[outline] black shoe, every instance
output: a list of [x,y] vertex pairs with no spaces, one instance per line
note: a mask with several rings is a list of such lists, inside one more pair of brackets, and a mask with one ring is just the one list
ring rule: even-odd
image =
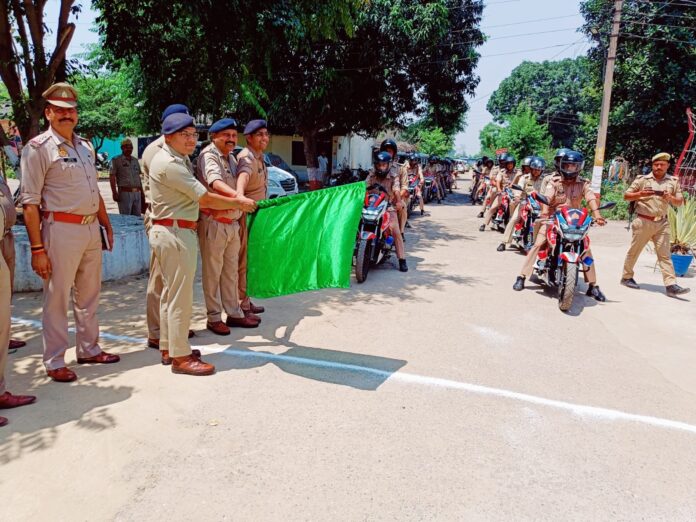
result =
[[402,272],[408,272],[408,269],[407,264],[405,259],[399,259],[399,271]]
[[437,202],[437,204],[442,204],[442,200],[440,199],[438,199]]
[[623,279],[621,280],[621,284],[632,289],[640,289],[640,287],[637,283],[633,278],[628,278],[630,279]]
[[482,211],[476,216],[479,218],[483,218],[484,216],[484,212]]
[[421,216],[425,215],[424,214],[424,210],[421,210],[420,213]]
[[585,296],[589,296],[600,302],[605,302],[607,297],[603,294],[598,286],[590,284]]
[[405,244],[406,241],[405,234],[402,233],[401,236],[402,234],[402,240]]
[[677,284],[673,284],[666,287],[666,292],[669,297],[675,297],[677,296],[686,294],[690,292],[690,289],[681,287]]
[[513,286],[513,290],[518,291],[522,291],[525,287],[525,277],[521,276],[518,276]]
[[502,252],[506,250],[506,245],[503,243],[502,243],[497,247],[497,251],[500,252]]
[[484,232],[486,227],[486,226],[487,225],[483,224],[479,227],[479,231],[482,232]]
[[413,228],[412,227],[408,221],[407,221],[405,225],[405,228],[409,229]]

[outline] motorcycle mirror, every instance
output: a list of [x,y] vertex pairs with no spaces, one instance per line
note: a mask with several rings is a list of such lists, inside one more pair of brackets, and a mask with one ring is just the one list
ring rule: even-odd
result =
[[549,205],[549,200],[546,196],[537,193],[535,196],[536,199],[540,202],[545,205]]
[[603,210],[612,208],[616,206],[618,204],[615,202],[606,202],[599,207],[598,210]]
[[523,191],[523,188],[520,186],[516,184],[513,184],[512,186],[511,184],[511,188],[515,190]]

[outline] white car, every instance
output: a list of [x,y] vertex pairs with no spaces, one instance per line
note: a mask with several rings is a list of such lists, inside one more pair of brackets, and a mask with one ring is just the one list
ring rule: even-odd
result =
[[268,173],[268,198],[270,199],[298,193],[298,188],[297,183],[294,177],[286,171],[272,165],[266,155],[264,155],[264,161],[267,167]]

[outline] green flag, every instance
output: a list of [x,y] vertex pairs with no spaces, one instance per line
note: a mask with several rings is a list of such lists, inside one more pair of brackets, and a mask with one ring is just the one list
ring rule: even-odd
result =
[[353,251],[366,189],[365,184],[361,182],[342,186],[259,202],[258,211],[248,217],[249,238],[248,243],[248,273],[247,278],[248,294],[253,297],[267,298],[330,287],[349,288]]

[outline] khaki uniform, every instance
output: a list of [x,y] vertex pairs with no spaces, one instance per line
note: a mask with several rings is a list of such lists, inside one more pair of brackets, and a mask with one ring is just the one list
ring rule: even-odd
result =
[[197,242],[196,231],[192,229],[156,224],[156,220],[169,219],[197,222],[199,213],[199,201],[208,191],[193,175],[193,169],[189,158],[179,154],[165,143],[161,150],[156,154],[149,167],[150,189],[152,204],[150,243],[161,270],[163,282],[160,317],[161,324],[160,337],[160,350],[168,350],[172,358],[191,355],[191,349],[188,337],[192,313],[193,295],[193,287],[197,265]]
[[[149,275],[148,284],[146,292],[146,317],[148,332],[148,338],[156,340],[160,338],[160,308],[162,299],[163,283],[161,271],[152,247],[150,253]],[[153,159],[165,144],[164,136],[161,136],[146,147],[142,155],[142,184],[146,201],[151,204],[151,196],[149,188],[150,184],[149,179],[149,169]],[[146,233],[148,236],[152,227],[151,218],[151,210],[149,207],[144,214],[144,225]]]
[[[11,291],[10,272],[9,267],[2,256],[0,256],[0,396],[6,391],[6,383],[5,379],[7,358],[8,352],[7,348],[10,338],[10,322]],[[0,211],[0,230],[6,230],[5,214]]]
[[[98,177],[94,162],[94,152],[90,142],[74,134],[72,145],[51,128],[33,139],[24,147],[21,160],[22,179],[21,190],[22,205],[38,205],[42,213],[41,236],[53,269],[50,277],[44,281],[43,306],[43,328],[44,364],[47,370],[57,369],[65,366],[64,355],[69,346],[68,329],[68,305],[72,289],[73,309],[76,325],[77,358],[90,358],[102,352],[98,343],[99,331],[97,316],[101,284],[102,248],[100,227],[96,217],[100,204]],[[74,224],[55,221],[51,212],[63,212],[83,216],[91,216],[89,224]]]
[[4,226],[0,228],[0,251],[9,269],[11,287],[13,285],[15,266],[15,255],[14,236],[12,232],[12,228],[16,223],[16,210],[12,193],[4,177],[0,174],[0,212],[4,217]]
[[[268,173],[267,168],[263,160],[263,154],[257,155],[246,146],[237,156],[237,178],[241,173],[246,173],[250,176],[243,195],[257,202],[267,198],[268,178]],[[246,311],[250,310],[251,302],[247,294],[247,273],[248,269],[247,260],[248,231],[246,221],[246,214],[240,220],[240,237],[241,245],[239,259],[238,284],[239,286],[239,297],[242,309]]]
[[[554,215],[558,207],[566,205],[572,208],[581,208],[583,199],[587,202],[588,207],[591,201],[595,201],[596,197],[590,186],[590,181],[580,179],[570,182],[565,182],[562,176],[556,173],[552,176],[547,176],[544,194],[549,200],[548,213],[541,215],[538,221],[539,225],[534,245],[528,253],[521,273],[527,278],[531,276],[538,253],[547,243],[546,237],[547,223],[549,217]],[[592,263],[584,274],[587,282],[592,284],[596,283],[596,272],[595,267],[596,263]],[[591,249],[587,251],[587,256],[592,257]]]
[[139,216],[142,214],[142,196],[141,173],[140,163],[136,157],[132,156],[127,158],[121,154],[112,159],[110,174],[116,178],[116,182],[119,192],[119,198],[118,205],[120,214]]
[[[520,170],[513,170],[511,173],[504,169],[498,169],[494,179],[504,188],[508,187],[513,184],[522,175]],[[485,218],[484,225],[489,225],[493,217],[497,211],[500,205],[500,195],[503,193],[498,191],[496,187],[492,184],[491,189],[491,194],[489,195],[490,203],[490,207]]]
[[[526,174],[515,178],[512,184],[518,185],[523,188],[523,195],[527,195],[533,192],[540,193],[544,177],[541,174],[538,178],[534,179],[531,174]],[[511,244],[515,226],[519,218],[520,206],[521,201],[517,202],[513,201],[511,204],[511,216],[504,233],[503,242],[508,246]]]
[[[228,317],[243,318],[244,314],[240,306],[238,290],[238,282],[239,254],[241,246],[239,221],[244,214],[238,210],[230,210],[216,213],[214,218],[212,213],[201,211],[198,232],[202,263],[202,284],[206,305],[208,322],[213,323],[221,321],[223,309]],[[197,162],[197,177],[211,192],[215,192],[211,185],[216,181],[221,181],[236,190],[236,173],[237,163],[232,153],[224,157],[214,143],[210,143],[201,153]]]
[[[408,219],[408,206],[410,199],[410,194],[408,194],[409,178],[409,169],[408,164],[400,165],[393,163],[391,167],[396,168],[399,177],[402,195],[403,208],[398,213],[398,217],[400,232],[403,234],[405,230],[406,223]],[[404,198],[403,193],[405,190],[407,194]]]
[[[400,177],[390,170],[385,178],[380,178],[375,174],[374,169],[371,169],[365,181],[367,188],[374,184],[380,184],[387,191],[391,203],[395,202],[395,194],[401,192]],[[405,251],[404,244],[399,225],[397,213],[394,207],[389,206],[388,209],[390,220],[390,227],[391,233],[394,238],[395,247],[398,259],[405,259]]]
[[[648,242],[652,241],[654,245],[665,286],[677,284],[676,276],[671,258],[670,247],[671,242],[669,221],[667,217],[669,205],[661,196],[652,196],[652,197],[636,201],[635,212],[637,216],[631,223],[632,235],[631,244],[626,256],[623,271],[623,279],[631,279],[634,275],[634,266],[640,254]],[[650,174],[636,179],[629,188],[627,192],[637,192],[649,188],[675,195],[681,191],[678,178],[666,174],[661,180],[657,180],[652,172]]]

